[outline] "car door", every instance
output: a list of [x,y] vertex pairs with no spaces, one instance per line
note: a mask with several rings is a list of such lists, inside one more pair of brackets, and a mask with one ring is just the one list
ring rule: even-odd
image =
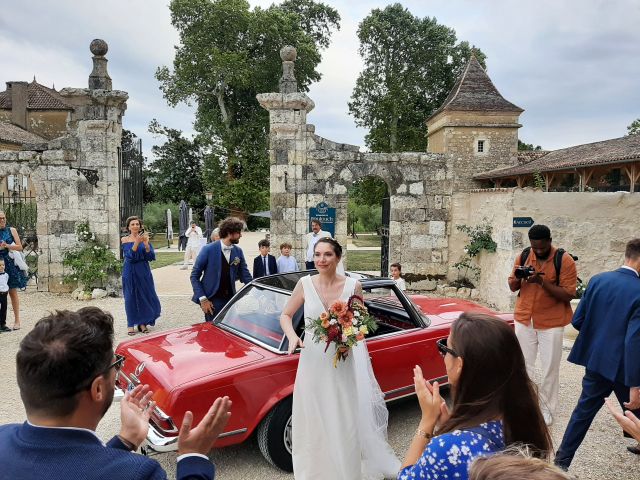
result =
[[446,377],[444,362],[436,347],[436,340],[448,337],[449,327],[428,328],[422,320],[417,318],[414,310],[406,304],[407,299],[393,287],[377,288],[365,293],[365,298],[369,303],[370,311],[380,323],[381,333],[366,340],[375,376],[387,400],[414,393],[413,370],[415,365],[421,366],[425,379],[444,381]]

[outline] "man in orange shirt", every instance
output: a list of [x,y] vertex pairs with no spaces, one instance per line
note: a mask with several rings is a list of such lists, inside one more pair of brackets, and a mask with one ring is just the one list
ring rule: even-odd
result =
[[[514,292],[519,291],[514,314],[515,322],[515,331],[524,355],[529,376],[533,378],[536,360],[539,351],[542,370],[539,388],[541,407],[546,424],[551,426],[557,408],[559,387],[559,368],[561,359],[564,327],[571,322],[572,312],[570,301],[576,295],[577,275],[575,262],[569,253],[559,251],[552,244],[551,233],[548,227],[543,225],[534,225],[528,232],[531,247],[517,257],[511,275],[508,279],[510,289]],[[527,260],[522,261],[525,255]]]

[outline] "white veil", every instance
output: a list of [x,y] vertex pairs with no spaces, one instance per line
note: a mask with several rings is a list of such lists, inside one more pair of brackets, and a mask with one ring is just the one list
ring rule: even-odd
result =
[[379,480],[385,478],[396,478],[400,468],[401,464],[387,440],[388,411],[384,400],[384,396],[374,375],[370,360],[366,342],[362,341],[352,349],[356,374],[358,423],[359,427],[360,442],[362,453],[362,479],[367,480]]
[[344,276],[346,276],[344,265],[342,260],[341,258],[337,266],[336,267],[336,274]]

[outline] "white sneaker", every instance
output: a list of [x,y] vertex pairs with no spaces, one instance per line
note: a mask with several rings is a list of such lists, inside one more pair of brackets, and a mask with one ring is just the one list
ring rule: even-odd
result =
[[553,423],[553,417],[550,413],[546,412],[543,412],[543,416],[545,423],[547,426],[551,426]]

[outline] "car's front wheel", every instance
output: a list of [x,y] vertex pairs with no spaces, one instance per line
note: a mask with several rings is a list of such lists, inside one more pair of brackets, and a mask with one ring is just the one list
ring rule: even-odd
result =
[[288,397],[273,408],[262,421],[258,428],[256,435],[259,447],[261,452],[268,462],[277,467],[288,472],[293,471],[292,460],[292,397]]

